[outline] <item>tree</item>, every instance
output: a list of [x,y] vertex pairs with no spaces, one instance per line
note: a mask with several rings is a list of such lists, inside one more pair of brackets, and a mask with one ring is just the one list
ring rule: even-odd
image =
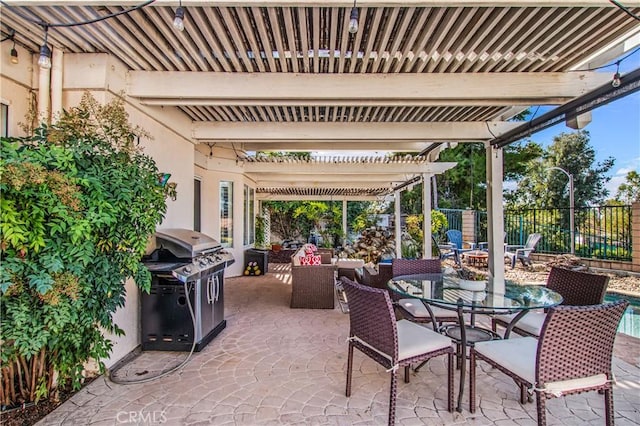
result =
[[636,202],[640,202],[640,174],[635,171],[631,171],[626,175],[625,182],[621,184],[618,188],[616,196],[616,200],[629,204]]
[[558,167],[573,175],[574,179],[574,199],[576,208],[599,204],[603,202],[608,193],[605,186],[609,179],[606,174],[613,166],[614,162],[613,158],[608,158],[602,163],[595,163],[595,150],[590,146],[589,132],[582,130],[577,132],[567,133],[562,133],[554,138],[552,143],[543,154],[541,158],[530,161],[526,164],[525,176],[518,183],[517,190],[511,193],[507,200],[510,207],[535,207],[539,208],[554,207],[569,207],[568,186],[568,178],[563,172],[548,170],[552,167]]
[[[442,208],[463,208],[486,209],[486,152],[483,145],[468,143],[460,143],[455,147],[441,152],[439,160],[445,162],[456,162],[457,166],[447,171],[442,175],[437,177],[438,204]],[[543,151],[540,145],[531,141],[512,144],[504,148],[504,163],[503,172],[505,180],[519,180],[525,172],[524,164],[541,156]]]
[[312,222],[308,220],[304,216],[296,218],[295,211],[304,203],[301,201],[263,201],[263,207],[269,211],[271,222],[271,231],[279,235],[284,240],[294,240],[302,237],[304,240],[308,236],[313,226]]

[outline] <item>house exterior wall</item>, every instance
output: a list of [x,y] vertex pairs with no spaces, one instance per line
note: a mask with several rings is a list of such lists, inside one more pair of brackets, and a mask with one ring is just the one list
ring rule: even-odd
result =
[[[217,155],[212,158],[203,158],[195,167],[194,174],[201,177],[202,232],[220,241],[220,207],[219,186],[221,181],[233,181],[233,246],[225,249],[234,255],[235,263],[226,270],[225,276],[237,276],[242,275],[244,263],[244,250],[253,245],[243,245],[244,214],[243,210],[244,200],[244,184],[255,189],[255,183],[244,176],[242,164],[237,164],[235,159],[221,157]],[[257,206],[253,207],[257,212]]]
[[10,48],[4,48],[4,43],[0,53],[1,64],[0,71],[0,101],[9,106],[8,117],[8,136],[15,137],[26,136],[22,130],[18,123],[25,121],[25,115],[29,109],[29,105],[32,92],[33,82],[33,70],[34,68],[31,55],[25,50],[16,44],[18,53],[19,63],[13,65],[10,61]]

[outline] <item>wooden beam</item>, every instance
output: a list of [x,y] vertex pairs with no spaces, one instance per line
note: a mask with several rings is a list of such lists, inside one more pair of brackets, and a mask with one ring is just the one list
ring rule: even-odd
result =
[[288,141],[260,142],[242,143],[240,148],[246,151],[356,151],[360,150],[385,152],[385,151],[408,152],[420,152],[432,144],[429,142],[401,142],[397,141],[369,142],[364,148],[362,142],[348,142],[344,141],[338,142],[313,140],[309,141],[294,142]]
[[[293,181],[303,175],[308,175],[314,178],[320,175],[326,175],[334,180],[342,181],[343,186],[348,175],[362,176],[364,174],[368,176],[364,179],[358,179],[366,181],[369,177],[378,175],[401,174],[441,173],[455,166],[456,162],[426,163],[411,163],[391,162],[387,163],[379,162],[368,162],[348,163],[344,162],[336,163],[307,163],[307,162],[295,163],[249,162],[244,164],[243,168],[246,174],[258,173],[262,175],[268,174],[289,176],[295,173],[296,177]],[[287,169],[283,173],[283,169]]]
[[429,122],[425,123],[383,122],[350,123],[338,122],[315,123],[311,122],[283,122],[279,123],[267,122],[263,123],[253,122],[193,122],[193,138],[200,141],[221,142],[292,142],[331,141],[360,142],[365,146],[372,142],[404,141],[409,142],[444,141],[480,141],[493,139],[522,123],[498,122]]
[[253,106],[276,107],[286,106],[293,107],[328,107],[339,106],[360,107],[441,107],[462,106],[466,107],[475,106],[499,106],[510,107],[516,102],[531,104],[559,105],[571,99],[565,96],[561,97],[547,97],[543,99],[529,99],[521,98],[516,100],[504,99],[491,99],[487,98],[479,99],[383,99],[379,98],[365,99],[257,99],[198,99],[190,98],[186,99],[178,98],[138,98],[141,104],[149,106],[209,106],[213,107],[222,106]]
[[[345,181],[340,182],[309,180],[302,179],[297,182],[290,180],[272,180],[259,178],[255,180],[257,187],[266,188],[294,188],[298,189],[302,188],[306,189],[311,188],[321,188],[326,189],[345,188]],[[354,181],[348,183],[348,188],[365,189],[389,188],[403,180],[388,180],[370,181],[364,182],[362,176],[358,176]]]
[[357,105],[503,105],[558,104],[585,93],[609,80],[610,74],[584,71],[567,73],[495,73],[369,74],[234,73],[163,71],[129,71],[127,94],[151,105],[348,105],[352,103]]
[[283,201],[335,201],[338,199],[352,201],[379,201],[379,196],[347,196],[311,195],[285,195],[261,193],[256,193],[256,200]]
[[[496,7],[614,7],[608,0],[526,0],[522,1],[508,0],[496,0],[492,1],[480,0],[460,0],[454,1],[432,0],[365,0],[356,2],[358,7],[475,7],[491,6]],[[215,3],[217,7],[316,7],[342,7],[349,8],[353,6],[353,2],[342,0],[253,0],[222,0]],[[4,3],[13,6],[134,6],[141,4],[141,0],[5,0]],[[211,0],[181,0],[182,7],[197,6],[202,7],[211,5]],[[157,0],[152,5],[157,6],[177,6],[179,2],[175,0]],[[624,4],[628,7],[640,6],[640,0],[625,0]]]

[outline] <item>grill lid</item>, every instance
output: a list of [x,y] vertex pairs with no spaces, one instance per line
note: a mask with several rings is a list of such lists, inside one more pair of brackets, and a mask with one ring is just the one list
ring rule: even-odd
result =
[[170,251],[178,258],[192,258],[196,256],[221,250],[222,246],[218,241],[207,235],[193,230],[176,228],[164,229],[156,231],[156,246],[164,248]]

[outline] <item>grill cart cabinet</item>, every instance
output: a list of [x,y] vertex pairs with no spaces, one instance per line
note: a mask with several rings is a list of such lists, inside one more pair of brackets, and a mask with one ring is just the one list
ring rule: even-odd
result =
[[142,350],[190,351],[195,342],[195,351],[201,350],[218,334],[227,326],[224,317],[224,269],[234,261],[230,253],[225,252],[217,241],[201,233],[180,229],[160,230],[156,235],[156,249],[143,261],[152,273],[151,293],[141,293],[141,306]]

